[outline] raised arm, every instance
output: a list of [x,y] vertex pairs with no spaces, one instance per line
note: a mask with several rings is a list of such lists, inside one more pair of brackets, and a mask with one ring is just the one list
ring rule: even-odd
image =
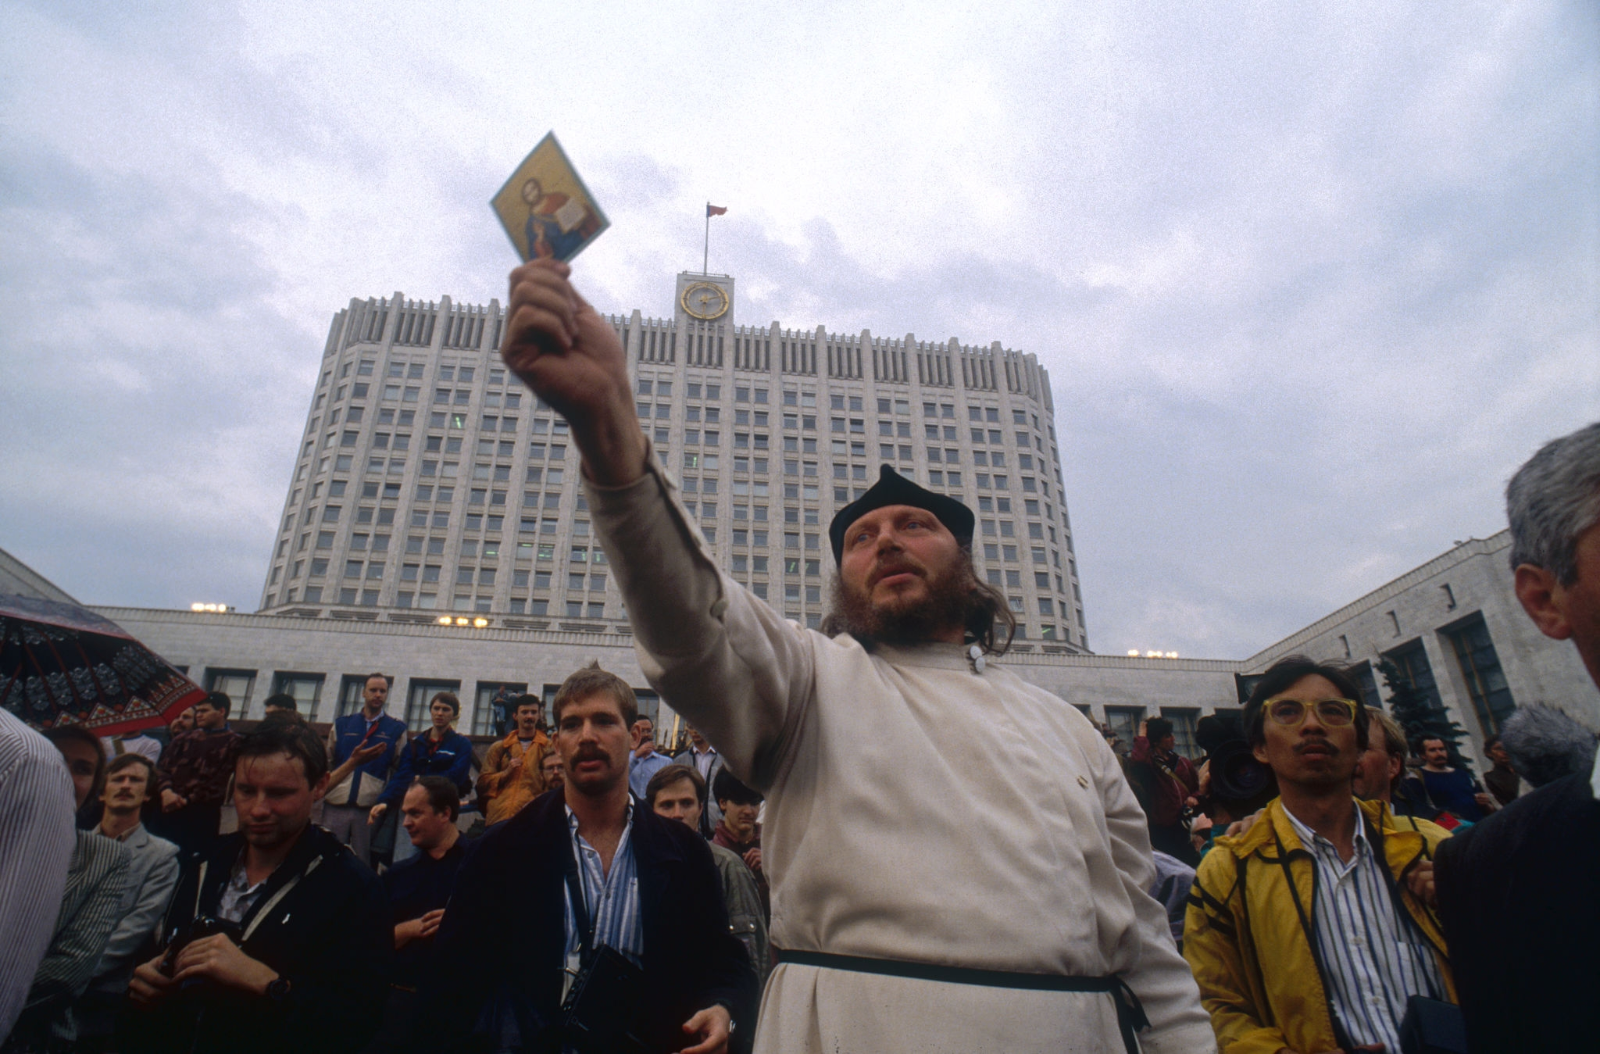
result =
[[567,266],[547,259],[511,272],[510,323],[502,351],[507,364],[542,398],[567,418],[581,452],[596,532],[609,557],[632,624],[643,671],[674,709],[690,718],[754,787],[765,788],[779,758],[785,733],[794,726],[813,684],[813,640],[721,573],[676,497],[676,487],[651,457],[635,412],[623,349],[613,329],[570,287]]
[[646,446],[630,393],[625,353],[611,326],[569,284],[570,267],[556,260],[543,259],[522,266],[511,272],[508,320],[501,352],[508,367],[569,422],[587,477],[602,486],[623,486],[639,478],[645,472]]

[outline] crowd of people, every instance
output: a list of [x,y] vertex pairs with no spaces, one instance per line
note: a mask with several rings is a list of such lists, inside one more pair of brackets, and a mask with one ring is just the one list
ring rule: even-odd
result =
[[[432,699],[430,728],[415,735],[383,711],[391,678],[375,673],[366,680],[364,706],[319,737],[286,695],[268,699],[265,719],[243,735],[230,726],[230,697],[215,692],[172,722],[166,742],[146,734],[100,738],[77,726],[58,727],[37,738],[4,712],[5,745],[23,750],[27,764],[9,766],[0,788],[36,810],[33,844],[6,841],[18,854],[69,855],[60,889],[32,889],[34,917],[56,919],[30,977],[10,972],[4,1051],[336,1050],[405,1051],[427,1032],[431,1049],[466,1049],[486,1000],[503,1011],[526,993],[482,983],[496,954],[521,960],[556,934],[544,917],[575,902],[561,887],[560,851],[523,843],[517,817],[539,817],[539,839],[571,837],[588,868],[577,903],[587,905],[608,945],[655,976],[664,967],[643,950],[670,947],[675,991],[640,995],[651,1010],[629,1025],[647,1050],[725,1049],[735,1016],[753,1026],[758,986],[772,966],[757,814],[762,798],[721,766],[719,754],[697,732],[678,759],[654,752],[652,724],[623,680],[594,667],[576,672],[555,696],[553,728],[534,695],[507,700],[512,729],[477,762],[471,742],[453,729],[460,704],[449,692]],[[593,937],[578,930],[554,948],[538,1006],[546,1017],[558,1013],[569,975],[557,951],[578,968]],[[554,896],[528,912],[531,847],[557,882]],[[395,808],[406,837],[390,858],[375,851],[369,833]],[[0,900],[19,909],[27,873],[17,869]],[[450,910],[449,941],[439,940],[460,882],[460,903],[482,910]],[[238,829],[224,833],[224,803],[231,804]],[[486,899],[475,885],[506,883]],[[37,786],[17,783],[31,770]]]
[[[878,482],[829,524],[838,580],[822,633],[786,621],[718,570],[636,422],[621,346],[552,260],[513,271],[504,359],[572,423],[597,534],[612,560],[650,683],[693,725],[686,749],[667,757],[626,681],[593,665],[573,672],[552,699],[501,698],[506,733],[477,761],[449,692],[431,700],[429,728],[414,734],[386,712],[390,677],[368,677],[361,707],[319,736],[283,696],[248,734],[231,728],[229,698],[213,693],[153,752],[147,735],[102,741],[72,726],[37,734],[0,712],[0,1027],[5,1051],[682,1051],[686,1054],[965,1050],[1100,1052],[1564,1051],[1592,1049],[1600,843],[1593,733],[1555,707],[1524,706],[1485,751],[1494,766],[1478,781],[1439,739],[1409,738],[1392,716],[1369,707],[1346,666],[1293,655],[1264,670],[1240,711],[1209,717],[1196,734],[1205,756],[1182,757],[1169,722],[1151,717],[1128,746],[1001,664],[1013,624],[1005,599],[972,572],[973,511],[885,468]],[[1509,486],[1516,595],[1544,634],[1571,641],[1600,687],[1600,424],[1548,444]],[[387,854],[371,838],[398,809],[404,845]]]

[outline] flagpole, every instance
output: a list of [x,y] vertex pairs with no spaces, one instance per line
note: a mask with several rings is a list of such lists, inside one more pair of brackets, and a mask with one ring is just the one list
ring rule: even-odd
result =
[[709,200],[706,206],[705,229],[705,237],[702,274],[708,274],[709,233],[710,205]]

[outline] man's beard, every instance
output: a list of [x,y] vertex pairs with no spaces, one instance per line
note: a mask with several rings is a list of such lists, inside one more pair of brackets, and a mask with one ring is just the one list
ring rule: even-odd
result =
[[937,575],[929,573],[923,578],[927,596],[917,600],[896,596],[880,604],[873,603],[867,590],[850,589],[837,574],[832,583],[830,631],[848,633],[863,643],[914,644],[927,642],[953,627],[963,630],[972,605],[972,587],[975,583],[969,559],[962,559],[950,565],[944,573]]

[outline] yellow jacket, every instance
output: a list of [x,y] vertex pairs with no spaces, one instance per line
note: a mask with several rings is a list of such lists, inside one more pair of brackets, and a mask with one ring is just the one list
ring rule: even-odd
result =
[[[1280,800],[1274,798],[1256,824],[1238,838],[1220,838],[1200,864],[1187,907],[1183,951],[1201,990],[1202,1004],[1210,1014],[1221,1054],[1274,1054],[1286,1048],[1304,1054],[1338,1049],[1330,1002],[1310,934],[1304,930],[1280,857],[1280,843],[1302,905],[1309,916],[1315,897],[1315,866],[1311,855],[1302,846]],[[1407,891],[1403,877],[1422,860],[1432,858],[1434,847],[1448,834],[1431,824],[1421,830],[1397,828],[1386,804],[1359,800],[1375,850],[1388,864],[1394,896],[1432,946],[1451,1001],[1456,999],[1442,932],[1435,914]]]
[[[549,739],[543,731],[538,732],[525,751],[515,728],[506,738],[491,745],[481,769],[477,787],[480,803],[485,810],[485,823],[492,825],[512,817],[542,793],[544,788],[541,770],[542,759],[551,748]],[[513,767],[511,762],[521,759],[521,765]]]

